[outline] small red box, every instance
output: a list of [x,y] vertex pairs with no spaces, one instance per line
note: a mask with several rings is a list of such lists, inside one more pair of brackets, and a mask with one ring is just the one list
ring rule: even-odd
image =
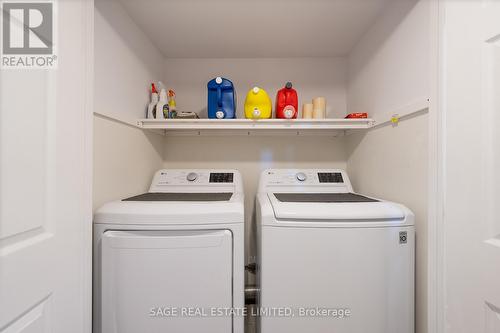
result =
[[355,118],[362,119],[368,118],[368,114],[366,113],[350,113],[352,114],[348,114],[345,118],[346,119],[351,119]]

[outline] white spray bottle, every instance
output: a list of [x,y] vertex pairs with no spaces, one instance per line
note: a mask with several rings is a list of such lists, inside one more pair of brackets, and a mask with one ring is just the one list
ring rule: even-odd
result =
[[148,106],[147,117],[149,119],[155,119],[156,117],[156,105],[158,104],[159,100],[158,92],[157,91],[154,83],[152,83],[151,86],[151,101]]
[[167,118],[168,114],[169,104],[168,106],[167,94],[166,89],[162,88],[160,92],[159,100],[157,104],[156,105],[156,119],[163,119]]

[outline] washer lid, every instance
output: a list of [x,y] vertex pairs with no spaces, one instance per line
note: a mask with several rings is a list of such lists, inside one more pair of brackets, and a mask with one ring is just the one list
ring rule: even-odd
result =
[[353,193],[273,193],[276,198],[281,202],[296,202],[319,203],[331,203],[354,202],[379,202],[379,200]]
[[398,220],[403,221],[406,216],[405,212],[400,205],[390,202],[375,199],[352,193],[268,193],[268,197],[273,208],[275,219],[282,220],[319,221],[368,221],[379,222],[382,220]]
[[202,193],[204,192],[196,193],[183,193],[161,192],[149,192],[143,194],[124,199],[121,201],[158,201],[162,202],[169,201],[173,201],[177,202],[182,201],[188,202],[197,201],[204,202],[225,201],[229,201],[234,193]]

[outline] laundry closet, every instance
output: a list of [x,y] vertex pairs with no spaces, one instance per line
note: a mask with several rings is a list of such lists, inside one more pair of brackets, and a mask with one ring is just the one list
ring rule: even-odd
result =
[[[429,187],[429,137],[436,110],[433,103],[437,53],[437,27],[435,7],[431,0],[311,1],[241,1],[177,1],[95,0],[94,24],[94,156],[93,205],[94,211],[106,202],[136,195],[147,191],[154,173],[161,168],[186,169],[236,169],[241,172],[245,191],[245,264],[255,263],[256,247],[255,196],[261,172],[269,168],[315,168],[342,169],[346,171],[356,192],[404,204],[414,212],[416,227],[415,324],[417,333],[427,332],[427,238]],[[244,119],[244,105],[246,93],[256,85],[264,89],[270,94],[274,111],[276,93],[289,81],[297,91],[299,102],[299,120],[267,121],[243,121],[229,124],[224,120],[207,122],[207,83],[218,76],[232,80],[236,91],[236,119]],[[157,123],[145,120],[151,84],[159,81],[175,91],[177,110],[197,113],[200,118],[179,125],[171,118]],[[319,121],[302,120],[302,105],[319,96],[326,98],[326,119]],[[351,122],[344,120],[347,114],[367,112],[369,118]],[[247,285],[255,284],[255,275],[246,273]]]

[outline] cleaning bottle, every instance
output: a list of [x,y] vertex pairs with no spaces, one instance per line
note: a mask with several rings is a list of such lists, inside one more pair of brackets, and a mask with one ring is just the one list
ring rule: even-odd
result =
[[245,117],[251,119],[262,119],[271,118],[272,112],[272,103],[270,97],[264,89],[257,87],[253,87],[247,94],[244,106],[245,113]]
[[215,119],[231,119],[236,118],[236,91],[232,82],[228,79],[221,77],[216,77],[207,83],[208,95],[208,103],[207,108],[208,114],[208,118]]
[[157,93],[156,87],[154,83],[152,83],[151,86],[151,101],[148,106],[147,114],[147,118],[149,119],[153,119],[156,118],[156,105],[158,104],[159,100],[158,91]]
[[175,93],[171,88],[168,92],[168,100],[169,110],[169,114],[168,118],[176,118],[177,114],[177,110],[175,97]]
[[156,113],[155,118],[158,119],[163,119],[168,118],[169,107],[167,99],[167,93],[164,87],[160,90],[159,101],[156,106]]
[[296,90],[292,88],[292,82],[287,82],[285,87],[279,90],[276,97],[276,118],[285,119],[293,119],[297,118],[298,114],[298,96]]

